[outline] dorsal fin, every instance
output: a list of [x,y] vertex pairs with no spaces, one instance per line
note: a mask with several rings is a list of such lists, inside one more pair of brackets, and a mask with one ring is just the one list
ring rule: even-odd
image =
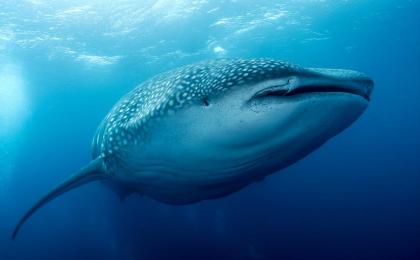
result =
[[105,178],[105,168],[102,157],[98,157],[98,158],[92,161],[86,166],[77,172],[72,175],[66,180],[54,188],[39,200],[25,213],[16,226],[12,235],[12,239],[15,239],[19,231],[22,226],[30,216],[40,208],[50,201],[54,199],[64,193],[77,187],[92,181],[103,179]]

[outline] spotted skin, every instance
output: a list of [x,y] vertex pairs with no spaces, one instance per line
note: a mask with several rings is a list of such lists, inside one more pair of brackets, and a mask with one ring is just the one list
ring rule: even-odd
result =
[[239,88],[242,84],[247,84],[302,71],[300,67],[286,62],[270,59],[254,59],[250,60],[234,59],[224,59],[203,62],[193,65],[188,65],[172,71],[158,75],[138,86],[117,103],[102,123],[94,140],[93,147],[93,157],[100,155],[105,158],[122,156],[118,152],[124,150],[124,146],[131,145],[139,145],[147,139],[148,128],[158,118],[173,114],[178,110],[186,106],[199,103],[206,105],[213,99],[234,88]]

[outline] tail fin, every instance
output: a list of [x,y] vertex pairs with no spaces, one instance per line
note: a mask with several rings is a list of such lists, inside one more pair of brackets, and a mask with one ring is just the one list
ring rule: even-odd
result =
[[53,189],[32,206],[23,216],[18,223],[15,228],[12,235],[12,239],[15,239],[21,227],[32,214],[48,202],[54,199],[64,193],[77,187],[92,181],[103,179],[105,178],[105,170],[102,157],[98,157],[98,158],[92,161],[86,166],[77,172],[72,175],[66,180]]

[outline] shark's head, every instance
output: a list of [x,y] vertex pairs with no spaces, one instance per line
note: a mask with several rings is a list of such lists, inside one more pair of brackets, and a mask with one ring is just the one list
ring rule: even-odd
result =
[[256,60],[252,61],[231,63],[215,71],[213,84],[221,88],[225,87],[230,82],[231,87],[222,93],[214,92],[204,98],[201,107],[192,107],[189,113],[178,116],[188,118],[191,128],[187,142],[204,150],[210,151],[208,157],[212,154],[223,154],[229,162],[238,160],[238,165],[247,164],[256,160],[269,168],[283,167],[298,160],[352,124],[363,112],[368,106],[373,86],[373,81],[365,75],[356,71],[336,69],[303,68],[298,66],[282,62],[269,60]]

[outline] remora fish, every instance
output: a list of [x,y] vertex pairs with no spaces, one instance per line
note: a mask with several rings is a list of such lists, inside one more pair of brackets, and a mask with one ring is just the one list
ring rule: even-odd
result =
[[88,182],[102,180],[112,187],[123,197],[133,193],[138,193],[166,203],[175,204],[186,204],[221,197],[234,192],[301,159],[354,122],[367,107],[374,82],[362,73],[348,70],[304,68],[281,61],[266,59],[240,60],[241,59],[209,61],[187,66],[156,76],[140,85],[121,99],[111,110],[99,127],[93,141],[93,159],[90,163],[40,199],[22,218],[11,236],[15,238],[22,225],[33,213],[47,202],[68,191]]

